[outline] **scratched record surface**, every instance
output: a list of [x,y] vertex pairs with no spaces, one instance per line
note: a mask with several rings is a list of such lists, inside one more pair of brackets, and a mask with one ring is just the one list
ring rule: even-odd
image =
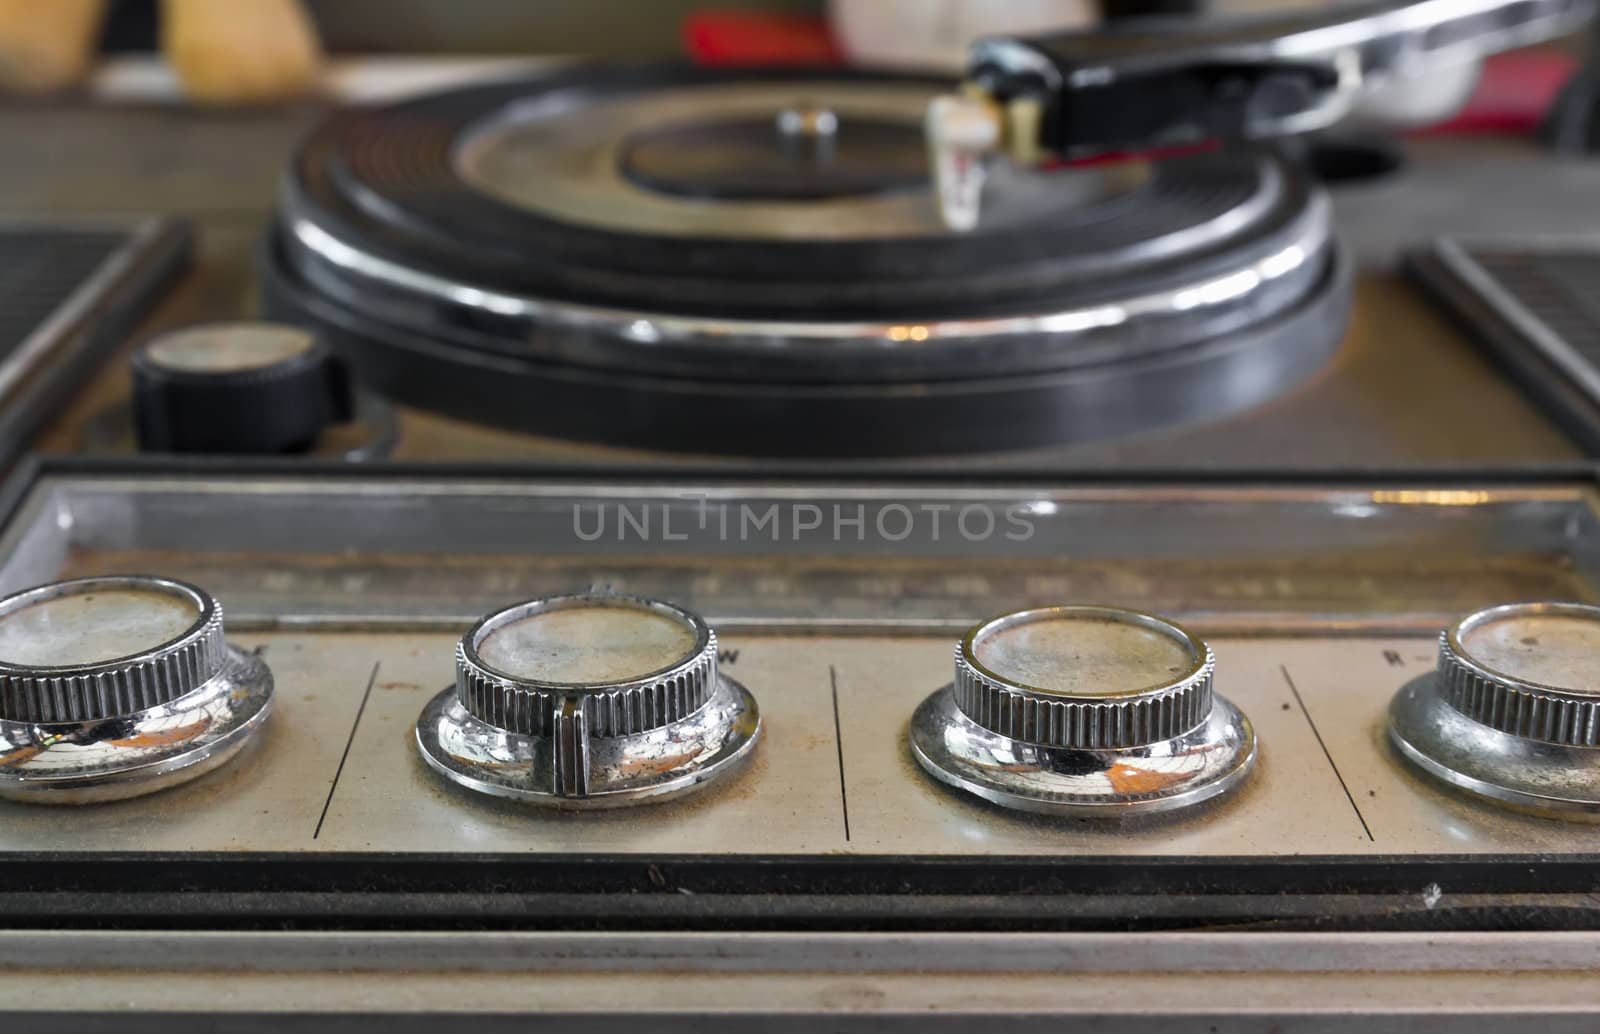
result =
[[306,141],[287,174],[263,281],[274,314],[321,325],[366,380],[402,401],[484,422],[566,437],[692,451],[842,456],[990,450],[1110,436],[1224,413],[1258,403],[1293,386],[1323,364],[1341,336],[1348,308],[1349,274],[1330,237],[1327,200],[1290,164],[1271,154],[1247,150],[1087,169],[1023,171],[998,163],[985,190],[983,223],[968,235],[944,230],[933,207],[920,126],[927,102],[945,83],[847,72],[581,68],[552,77],[484,85],[334,116]]

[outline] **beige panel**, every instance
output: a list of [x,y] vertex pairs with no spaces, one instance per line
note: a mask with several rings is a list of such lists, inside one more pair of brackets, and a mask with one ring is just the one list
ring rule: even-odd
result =
[[[278,682],[278,706],[262,742],[236,763],[193,783],[149,798],[75,809],[13,803],[0,805],[0,850],[160,850],[565,852],[790,854],[1289,855],[1600,851],[1600,827],[1519,816],[1448,794],[1402,768],[1382,738],[1384,711],[1395,689],[1432,666],[1432,639],[1217,639],[1218,688],[1251,716],[1261,737],[1261,765],[1239,793],[1186,814],[1116,822],[1019,816],[935,785],[917,769],[904,744],[906,720],[917,702],[948,679],[950,643],[943,637],[855,638],[755,635],[728,637],[723,648],[738,654],[724,669],[756,693],[764,709],[765,737],[752,764],[730,782],[680,802],[605,813],[561,814],[475,796],[439,780],[417,760],[411,728],[424,702],[452,680],[451,635],[328,631],[235,637],[242,646],[264,646]],[[836,740],[833,698],[836,677],[840,738]]]

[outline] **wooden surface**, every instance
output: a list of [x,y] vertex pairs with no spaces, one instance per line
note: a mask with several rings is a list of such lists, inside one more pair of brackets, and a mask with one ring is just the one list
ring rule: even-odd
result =
[[[1575,458],[1579,453],[1435,309],[1388,269],[1398,248],[1436,233],[1487,227],[1600,231],[1600,162],[1554,165],[1527,147],[1429,143],[1415,146],[1413,170],[1396,180],[1336,193],[1341,230],[1364,265],[1356,312],[1344,346],[1329,367],[1307,384],[1265,407],[1225,420],[1098,444],[960,460],[961,466],[1068,469],[1187,468],[1197,466],[1420,466],[1524,463]],[[267,223],[280,170],[295,142],[321,114],[315,105],[244,112],[190,111],[178,108],[110,108],[60,102],[48,105],[0,105],[0,215],[104,215],[166,213],[188,216],[197,225],[198,261],[140,332],[254,312],[254,257]],[[418,459],[538,459],[592,463],[636,462],[650,454],[503,433],[409,411],[404,413],[398,457]],[[109,364],[45,432],[37,445],[56,452],[80,450],[86,424],[126,419],[127,367],[121,358]],[[782,464],[757,462],[754,469],[778,469]]]

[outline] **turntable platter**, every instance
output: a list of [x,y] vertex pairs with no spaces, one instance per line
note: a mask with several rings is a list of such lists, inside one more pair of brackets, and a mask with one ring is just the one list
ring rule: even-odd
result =
[[1338,342],[1348,306],[1348,275],[1330,235],[1327,201],[1291,163],[1262,151],[1225,151],[1158,163],[1050,172],[996,171],[980,230],[956,235],[941,226],[922,166],[920,117],[940,83],[840,72],[581,69],[551,78],[491,84],[334,117],[306,142],[289,172],[264,278],[273,314],[319,324],[368,381],[404,401],[481,421],[570,437],[695,451],[837,455],[989,450],[1107,436],[1225,412],[1268,399],[1316,370]]

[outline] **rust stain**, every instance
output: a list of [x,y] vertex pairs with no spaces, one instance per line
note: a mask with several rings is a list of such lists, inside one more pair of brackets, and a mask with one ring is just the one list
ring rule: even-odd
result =
[[1166,773],[1154,772],[1125,765],[1115,765],[1106,772],[1106,777],[1115,791],[1119,793],[1140,794],[1156,792],[1181,782],[1187,777],[1185,773]]
[[15,751],[0,761],[0,768],[18,767],[32,760],[48,748],[41,746],[29,746]]
[[618,771],[629,777],[670,773],[696,760],[702,754],[698,749],[686,752],[649,759],[628,759],[618,765]]
[[133,737],[106,741],[119,746],[137,748],[145,748],[165,746],[190,740],[204,731],[210,724],[209,718],[198,722],[169,729],[145,733]]

